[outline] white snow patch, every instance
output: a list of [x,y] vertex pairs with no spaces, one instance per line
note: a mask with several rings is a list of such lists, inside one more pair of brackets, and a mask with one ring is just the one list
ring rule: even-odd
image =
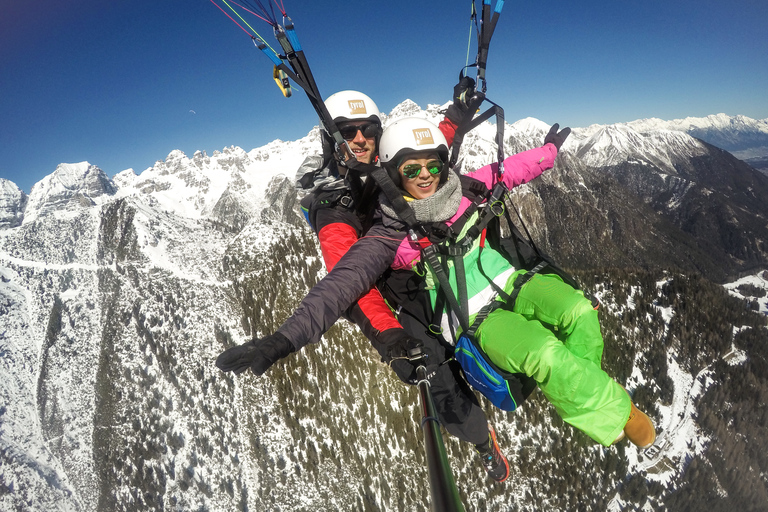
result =
[[[724,285],[725,289],[733,296],[749,302],[756,302],[760,313],[768,315],[768,270],[764,270],[753,275],[744,277],[734,282],[730,283]],[[743,285],[752,286],[762,291],[758,291],[756,295],[750,295],[747,287],[741,288]]]

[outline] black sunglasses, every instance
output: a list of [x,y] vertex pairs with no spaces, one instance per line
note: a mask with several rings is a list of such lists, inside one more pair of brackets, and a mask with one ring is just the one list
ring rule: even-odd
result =
[[416,163],[403,166],[402,173],[407,179],[416,179],[421,173],[422,168],[426,168],[429,173],[433,175],[438,175],[442,170],[443,162],[439,160],[430,160],[426,165],[416,164]]
[[382,131],[380,125],[373,123],[366,123],[368,124],[356,125],[348,125],[339,127],[339,131],[343,139],[349,141],[353,140],[357,135],[359,130],[365,138],[373,138],[381,135]]

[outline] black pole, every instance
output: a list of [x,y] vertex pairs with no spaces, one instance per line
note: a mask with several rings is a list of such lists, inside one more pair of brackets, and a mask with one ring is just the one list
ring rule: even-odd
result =
[[424,434],[427,464],[431,490],[432,502],[431,511],[436,512],[464,512],[465,508],[462,503],[451,471],[444,445],[439,422],[430,389],[430,384],[427,378],[425,365],[420,365],[416,370],[421,401],[422,417],[422,427]]

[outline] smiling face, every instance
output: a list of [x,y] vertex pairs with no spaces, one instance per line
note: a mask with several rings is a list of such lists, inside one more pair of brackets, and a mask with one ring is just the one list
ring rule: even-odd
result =
[[[376,149],[376,136],[366,137],[361,129],[372,124],[371,121],[365,120],[360,121],[346,122],[338,127],[341,129],[344,128],[344,131],[350,128],[355,131],[353,139],[345,138],[356,159],[360,162],[365,163],[371,163]],[[353,128],[360,128],[356,130]]]
[[[401,185],[404,190],[415,199],[425,199],[433,195],[437,190],[438,185],[440,181],[440,172],[433,174],[429,169],[436,170],[435,162],[439,162],[439,169],[442,169],[442,165],[437,154],[433,153],[423,154],[407,155],[398,168],[401,178]],[[415,172],[416,166],[420,166],[419,174],[410,179],[407,175],[412,175],[409,171]]]

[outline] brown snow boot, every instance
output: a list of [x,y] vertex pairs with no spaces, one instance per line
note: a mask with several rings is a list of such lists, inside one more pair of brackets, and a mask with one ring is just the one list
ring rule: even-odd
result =
[[656,434],[654,426],[651,420],[646,414],[641,411],[632,403],[630,416],[623,430],[625,437],[641,449],[649,448],[655,442]]

